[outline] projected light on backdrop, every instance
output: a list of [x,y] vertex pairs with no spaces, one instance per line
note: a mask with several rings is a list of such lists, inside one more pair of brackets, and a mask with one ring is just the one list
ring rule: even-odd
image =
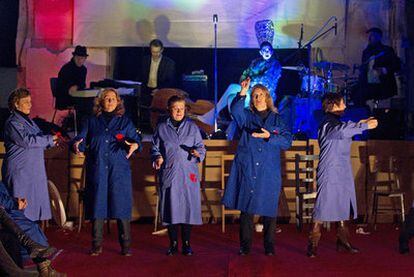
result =
[[[85,1],[79,0],[74,0],[74,43],[97,47],[126,46],[138,46],[147,45],[150,40],[156,37],[161,38],[168,47],[211,47],[213,43],[213,31],[212,14],[218,14],[219,18],[218,30],[219,34],[218,47],[253,48],[258,47],[254,29],[255,22],[259,20],[270,19],[275,23],[275,35],[274,46],[281,48],[291,48],[297,46],[301,22],[305,27],[305,40],[311,37],[327,19],[334,15],[341,21],[345,12],[345,0],[258,0],[254,1],[226,0],[203,0],[199,1],[193,0],[94,0]],[[318,42],[317,46],[343,47],[344,40],[342,34],[342,38],[330,36]]]

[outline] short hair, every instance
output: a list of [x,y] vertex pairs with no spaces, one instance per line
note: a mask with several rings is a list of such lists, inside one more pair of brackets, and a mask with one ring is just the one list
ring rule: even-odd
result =
[[383,33],[381,29],[377,27],[373,27],[369,29],[365,32],[368,34],[372,32],[373,33],[379,34],[382,38],[383,34]]
[[338,93],[328,93],[323,97],[322,102],[322,107],[325,113],[326,112],[330,112],[335,104],[336,104],[338,107],[343,99],[343,95],[342,95]]
[[185,102],[185,97],[180,95],[174,95],[170,97],[167,102],[167,105],[168,111],[175,103],[180,102]]
[[10,93],[8,100],[8,107],[10,111],[15,111],[16,109],[15,103],[16,104],[21,99],[30,96],[30,93],[28,89],[24,88],[17,88]]
[[118,102],[117,106],[114,111],[115,115],[120,116],[121,116],[125,113],[125,109],[123,103],[123,101],[120,96],[116,89],[112,88],[105,88],[94,100],[94,104],[93,111],[96,116],[98,116],[102,114],[103,110],[103,104],[105,96],[110,92],[116,93],[115,94]]
[[257,84],[253,86],[251,90],[251,96],[250,100],[249,107],[251,111],[255,111],[256,109],[253,103],[253,94],[256,90],[260,89],[265,92],[266,96],[265,95],[266,99],[267,109],[273,112],[277,112],[277,110],[275,106],[274,105],[273,100],[267,87],[261,84]]
[[267,41],[265,41],[260,44],[260,49],[263,49],[261,48],[268,46],[266,47],[270,47],[273,51],[273,47],[271,43]]
[[149,46],[152,47],[160,47],[162,50],[164,47],[162,41],[158,39],[154,39],[150,42]]

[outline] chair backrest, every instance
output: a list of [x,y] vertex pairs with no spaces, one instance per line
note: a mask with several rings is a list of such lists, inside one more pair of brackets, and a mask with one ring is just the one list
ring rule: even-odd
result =
[[401,162],[394,156],[389,156],[381,158],[375,155],[370,155],[368,160],[369,164],[369,172],[373,181],[374,191],[377,191],[379,186],[381,191],[386,191],[390,192],[395,191],[400,189],[400,185],[399,178],[401,173],[399,163]]
[[231,163],[233,162],[235,156],[236,155],[232,154],[221,155],[221,190],[224,192],[226,181],[230,174]]
[[57,77],[53,77],[51,78],[50,79],[50,86],[52,94],[53,97],[56,98],[58,93],[57,91],[57,87],[58,79]]
[[296,193],[311,193],[316,191],[316,173],[317,163],[319,159],[319,155],[303,155],[295,154],[295,175]]

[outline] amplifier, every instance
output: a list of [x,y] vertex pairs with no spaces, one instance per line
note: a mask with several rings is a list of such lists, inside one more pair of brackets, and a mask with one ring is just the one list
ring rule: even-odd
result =
[[209,95],[208,92],[208,76],[206,75],[183,75],[182,78],[182,86],[184,91],[188,92],[189,95],[192,100],[195,101],[199,99],[211,100]]

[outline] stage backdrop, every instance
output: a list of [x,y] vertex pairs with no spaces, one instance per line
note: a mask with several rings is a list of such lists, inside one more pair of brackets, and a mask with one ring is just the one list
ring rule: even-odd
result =
[[[74,43],[97,47],[128,46],[138,46],[147,45],[151,39],[160,38],[167,47],[211,47],[214,43],[214,35],[213,14],[218,14],[218,46],[224,48],[257,48],[254,25],[257,20],[270,19],[275,23],[275,33],[274,46],[280,48],[296,48],[302,22],[304,26],[304,40],[307,41],[330,17],[335,16],[338,21],[338,33],[336,38],[333,33],[318,41],[314,46],[343,48],[345,42],[344,27],[346,0],[209,0],[87,0],[74,0]],[[333,22],[326,27],[333,26]]]

